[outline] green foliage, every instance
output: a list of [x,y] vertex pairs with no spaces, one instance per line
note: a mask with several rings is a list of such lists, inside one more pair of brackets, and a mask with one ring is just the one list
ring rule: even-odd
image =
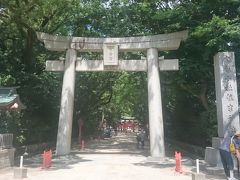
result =
[[218,52],[219,51],[227,50],[229,49],[228,44],[230,41],[239,39],[240,35],[240,31],[239,24],[236,20],[229,20],[215,16],[213,16],[212,20],[196,28],[195,33],[194,31],[193,36],[197,36],[195,37],[203,40],[203,42],[207,40],[205,46],[209,48],[216,47]]
[[26,130],[23,125],[22,118],[22,113],[7,111],[2,111],[1,109],[0,113],[0,117],[1,121],[0,126],[0,132],[3,133],[13,133],[14,135],[14,144],[18,146],[20,144],[25,143],[26,139],[25,132],[26,134]]
[[216,106],[215,102],[210,104],[209,109],[208,111],[201,112],[199,118],[197,119],[199,123],[196,123],[196,125],[195,129],[198,129],[198,131],[195,131],[195,134],[198,139],[201,139],[203,144],[200,143],[202,142],[198,142],[198,145],[201,146],[205,145],[208,146],[212,144],[212,137],[217,137],[217,119],[216,114],[217,114],[216,110]]
[[122,115],[120,116],[131,117],[136,117],[139,121],[144,122],[148,120],[146,116],[148,111],[148,109],[145,105],[147,104],[147,89],[146,74],[144,73],[129,73],[123,72],[119,78],[118,78],[114,88],[114,94],[112,102],[112,106],[114,106],[118,107],[118,112]]
[[0,76],[0,86],[11,86],[15,84],[16,84],[16,82],[15,78],[10,75],[6,75],[2,74],[4,75]]

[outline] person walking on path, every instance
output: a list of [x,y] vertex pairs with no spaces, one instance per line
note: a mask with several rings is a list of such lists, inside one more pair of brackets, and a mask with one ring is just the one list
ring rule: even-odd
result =
[[240,131],[237,131],[232,137],[229,132],[225,134],[227,134],[220,145],[219,149],[222,165],[223,163],[223,166],[225,174],[226,175],[228,180],[237,180],[234,176],[234,164],[232,155],[236,156],[238,162],[240,159],[240,154],[238,149],[240,148]]
[[146,134],[144,130],[145,129],[141,129],[137,134],[137,148],[139,149],[141,146],[141,149],[144,149],[145,133]]

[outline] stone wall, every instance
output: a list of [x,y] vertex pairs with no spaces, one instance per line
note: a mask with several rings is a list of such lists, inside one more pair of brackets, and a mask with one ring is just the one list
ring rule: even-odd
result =
[[12,166],[14,165],[14,161],[15,147],[14,149],[12,145],[13,139],[13,134],[0,134],[0,169]]
[[9,134],[0,134],[0,149],[8,149],[13,148],[12,141],[13,143],[13,134],[7,133]]

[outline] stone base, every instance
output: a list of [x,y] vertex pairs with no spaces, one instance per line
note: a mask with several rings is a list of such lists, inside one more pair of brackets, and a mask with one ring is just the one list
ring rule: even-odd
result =
[[14,174],[13,178],[27,178],[27,168],[14,168]]
[[215,167],[207,166],[207,165],[203,168],[206,173],[212,175],[216,176],[219,175],[224,175],[225,174],[224,171],[223,167]]
[[[219,151],[219,147],[223,139],[224,138],[214,137],[212,139],[212,147],[206,147],[205,152],[205,162],[207,162],[210,166],[220,168],[222,168],[222,164]],[[237,162],[235,157],[233,157],[234,161],[234,167],[238,166],[237,165]]]
[[10,148],[12,149],[6,149],[0,150],[0,169],[12,166],[14,165],[14,158],[15,148]]
[[192,176],[192,180],[205,180],[205,174],[197,173],[193,173]]
[[222,166],[220,157],[219,150],[215,148],[211,147],[206,147],[205,152],[205,160],[209,165],[214,166],[220,167]]

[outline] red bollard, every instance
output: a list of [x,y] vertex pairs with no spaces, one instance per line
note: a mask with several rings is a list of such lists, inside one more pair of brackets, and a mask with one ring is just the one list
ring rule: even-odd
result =
[[42,167],[44,169],[51,167],[52,161],[52,150],[48,150],[50,151],[44,151],[43,155],[42,153],[43,158],[43,162]]
[[181,160],[182,159],[181,152],[179,152],[175,151],[175,155],[176,165],[175,171],[181,173],[182,173],[182,169]]
[[83,139],[81,142],[81,150],[83,150],[85,146],[85,141]]

